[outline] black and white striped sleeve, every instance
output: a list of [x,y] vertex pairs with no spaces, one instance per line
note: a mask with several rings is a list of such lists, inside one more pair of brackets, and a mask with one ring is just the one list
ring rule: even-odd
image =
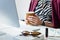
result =
[[37,7],[36,5],[35,13],[39,16],[40,20],[45,21],[49,21],[47,20],[51,19],[51,15],[52,11],[51,2],[50,1],[46,1],[43,5],[41,1],[39,1]]

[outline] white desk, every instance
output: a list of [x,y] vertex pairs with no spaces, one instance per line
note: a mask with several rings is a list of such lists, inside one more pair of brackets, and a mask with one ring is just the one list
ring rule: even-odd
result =
[[[30,37],[19,36],[17,35],[21,34],[22,31],[26,30],[30,31],[38,29],[40,29],[40,33],[41,32],[44,32],[44,28],[42,31],[41,29],[43,28],[39,27],[35,27],[28,25],[24,25],[26,24],[22,21],[20,21],[21,25],[20,23],[20,28],[12,27],[7,27],[3,29],[0,29],[0,31],[1,31],[10,35],[17,38],[17,39],[22,40],[22,39],[25,40],[36,40],[34,39],[38,40],[43,39],[43,36],[40,38],[29,36]],[[45,33],[41,34],[43,35]],[[43,27],[43,26],[42,25],[42,27]]]
[[[25,38],[26,40],[31,39],[33,39],[33,37],[29,37],[29,39],[28,37],[22,37],[18,36],[22,31],[26,30],[31,31],[36,29],[40,29],[40,32],[43,34],[45,34],[45,28],[47,27],[43,26],[36,26],[26,25],[25,22],[21,21],[20,22],[20,27],[19,28],[13,27],[6,27],[2,29],[0,29],[0,31],[1,31],[10,35],[17,38],[18,39],[24,39],[25,40]],[[60,30],[59,32],[60,29],[57,29],[57,30],[52,28],[49,28],[49,35],[51,35],[55,36],[53,35],[58,36],[59,35],[60,37],[60,34],[57,34],[60,33]],[[58,33],[55,33],[55,30],[58,32]],[[28,39],[27,39],[26,39],[27,38],[28,38]]]
[[[21,27],[20,28],[24,30],[32,29],[30,30],[39,29],[40,27],[40,32],[44,34],[45,34],[45,30],[46,26],[36,26],[26,25],[26,23],[22,21],[20,21],[20,25]],[[60,36],[60,29],[56,29],[48,27],[46,28],[50,29],[48,31],[48,35],[51,36]],[[24,28],[23,29],[23,27],[24,27]]]
[[20,40],[16,38],[17,37],[11,36],[11,35],[0,31],[0,40]]

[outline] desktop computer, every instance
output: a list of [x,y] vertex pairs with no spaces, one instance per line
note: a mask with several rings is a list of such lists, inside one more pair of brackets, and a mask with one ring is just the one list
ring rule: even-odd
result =
[[17,11],[16,7],[15,0],[0,0],[0,27],[4,26],[9,27],[9,26],[14,27],[20,27],[19,22]]

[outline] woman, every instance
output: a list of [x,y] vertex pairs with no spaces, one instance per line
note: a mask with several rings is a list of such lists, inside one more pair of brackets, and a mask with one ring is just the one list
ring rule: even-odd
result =
[[[53,27],[52,21],[51,17],[52,18],[51,14],[52,12],[51,1],[46,0],[48,1],[40,0],[31,0],[29,11],[35,12],[36,13],[36,17],[32,16],[34,17],[31,17],[31,16],[26,19],[28,19],[30,22],[31,24],[36,25],[38,24],[48,26]],[[31,19],[33,20],[29,20],[30,19],[33,18]]]
[[52,15],[53,19],[52,17],[53,20],[54,28],[60,28],[60,0],[52,0],[52,11],[53,17]]

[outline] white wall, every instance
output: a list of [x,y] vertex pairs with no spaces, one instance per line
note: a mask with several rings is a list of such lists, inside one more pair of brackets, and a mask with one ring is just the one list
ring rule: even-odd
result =
[[17,9],[18,15],[20,20],[21,19],[25,19],[25,15],[27,11],[28,12],[30,1],[31,0],[15,0]]

